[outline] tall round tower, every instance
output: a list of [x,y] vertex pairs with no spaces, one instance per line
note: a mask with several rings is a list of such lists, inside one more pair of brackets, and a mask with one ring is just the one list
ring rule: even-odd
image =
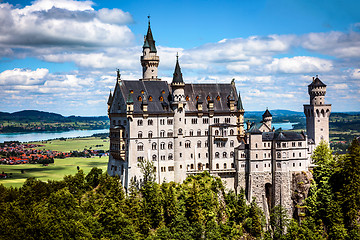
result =
[[186,177],[186,169],[185,156],[182,155],[185,153],[185,118],[185,96],[184,92],[185,84],[183,80],[180,66],[178,60],[178,55],[177,57],[176,64],[171,85],[172,93],[172,108],[174,112],[174,148],[175,152],[174,157],[174,182],[182,182]]
[[158,78],[158,74],[159,56],[157,56],[157,50],[155,46],[155,41],[153,37],[150,25],[150,19],[149,21],[147,34],[144,38],[143,52],[143,56],[141,56],[141,63],[143,70],[143,76],[142,80],[161,80],[159,79]]
[[310,105],[304,105],[304,112],[306,116],[306,126],[308,138],[313,140],[316,146],[320,143],[321,140],[326,140],[324,141],[329,142],[329,118],[331,111],[331,104],[325,104],[326,85],[316,76],[308,87],[308,91],[310,98]]

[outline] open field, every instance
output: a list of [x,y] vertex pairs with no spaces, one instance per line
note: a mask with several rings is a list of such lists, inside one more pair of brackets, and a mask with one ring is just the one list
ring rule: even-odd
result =
[[46,145],[43,147],[39,147],[34,149],[44,149],[48,150],[65,152],[76,151],[82,151],[85,149],[98,150],[102,150],[106,151],[109,150],[109,139],[102,139],[98,137],[88,137],[84,138],[74,138],[63,140],[52,140],[46,141],[34,142],[32,143],[37,144]]
[[[7,179],[0,179],[0,183],[7,187],[11,186],[16,187],[21,187],[25,180],[30,177],[34,177],[40,180],[45,181],[50,180],[60,180],[66,175],[74,175],[77,171],[77,166],[79,166],[86,174],[94,167],[100,168],[104,171],[106,171],[108,159],[108,157],[93,157],[91,158],[75,158],[55,159],[55,163],[47,166],[43,166],[40,164],[31,164],[9,165],[0,165],[0,172],[12,173],[12,177]],[[22,175],[21,170],[25,171]]]

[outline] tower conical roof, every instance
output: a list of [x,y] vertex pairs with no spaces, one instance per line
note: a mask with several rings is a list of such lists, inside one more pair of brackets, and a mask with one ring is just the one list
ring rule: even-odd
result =
[[237,110],[244,110],[241,98],[240,93],[241,92],[239,92],[237,104]]
[[175,83],[184,83],[182,76],[181,70],[178,59],[178,55],[177,57],[176,64],[173,76],[172,84]]
[[150,20],[149,22],[148,29],[146,37],[145,36],[143,48],[150,48],[150,52],[155,52],[156,54],[157,50],[155,46],[155,39],[154,41],[150,25]]
[[313,81],[309,86],[320,87],[326,87],[326,86],[316,75],[316,77]]
[[110,94],[109,95],[107,104],[110,105],[112,101],[112,97],[113,99],[112,94],[110,89]]
[[263,118],[268,117],[272,117],[272,116],[268,109],[266,109],[266,110],[262,116]]

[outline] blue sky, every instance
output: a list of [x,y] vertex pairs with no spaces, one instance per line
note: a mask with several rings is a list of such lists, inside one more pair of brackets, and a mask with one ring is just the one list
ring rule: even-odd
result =
[[196,82],[229,83],[235,77],[237,89],[241,92],[245,110],[284,109],[302,111],[302,105],[309,102],[306,87],[316,73],[328,87],[326,102],[333,104],[333,111],[360,111],[360,13],[360,1],[292,1],[284,0],[264,1],[93,1],[51,0],[21,1],[0,1],[0,111],[12,112],[25,109],[33,109],[56,112],[65,115],[106,115],[106,103],[109,90],[114,88],[116,74],[115,69],[120,68],[123,79],[135,80],[141,77],[140,53],[144,35],[147,29],[147,15],[151,14],[151,25],[160,58],[159,75],[163,80],[171,81],[177,51],[185,82]]

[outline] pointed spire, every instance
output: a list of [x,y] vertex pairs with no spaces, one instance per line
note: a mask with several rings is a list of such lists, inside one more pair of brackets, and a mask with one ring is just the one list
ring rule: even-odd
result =
[[267,107],[266,110],[262,116],[263,118],[268,117],[272,117],[272,115],[268,109]]
[[121,80],[121,76],[120,71],[121,70],[117,69],[117,81],[120,81]]
[[148,17],[149,21],[148,19],[148,28],[147,35],[145,36],[143,48],[150,48],[150,52],[155,52],[156,54],[157,50],[155,46],[155,39],[154,41],[153,37],[150,24],[150,14]]
[[237,104],[237,110],[244,110],[241,98],[240,94],[240,90],[239,92]]
[[184,83],[182,76],[181,70],[178,59],[178,53],[176,56],[176,64],[173,76],[172,84],[176,83],[178,84],[180,83]]
[[110,90],[110,94],[109,95],[107,104],[110,105],[112,101],[113,96],[112,98],[111,88]]

